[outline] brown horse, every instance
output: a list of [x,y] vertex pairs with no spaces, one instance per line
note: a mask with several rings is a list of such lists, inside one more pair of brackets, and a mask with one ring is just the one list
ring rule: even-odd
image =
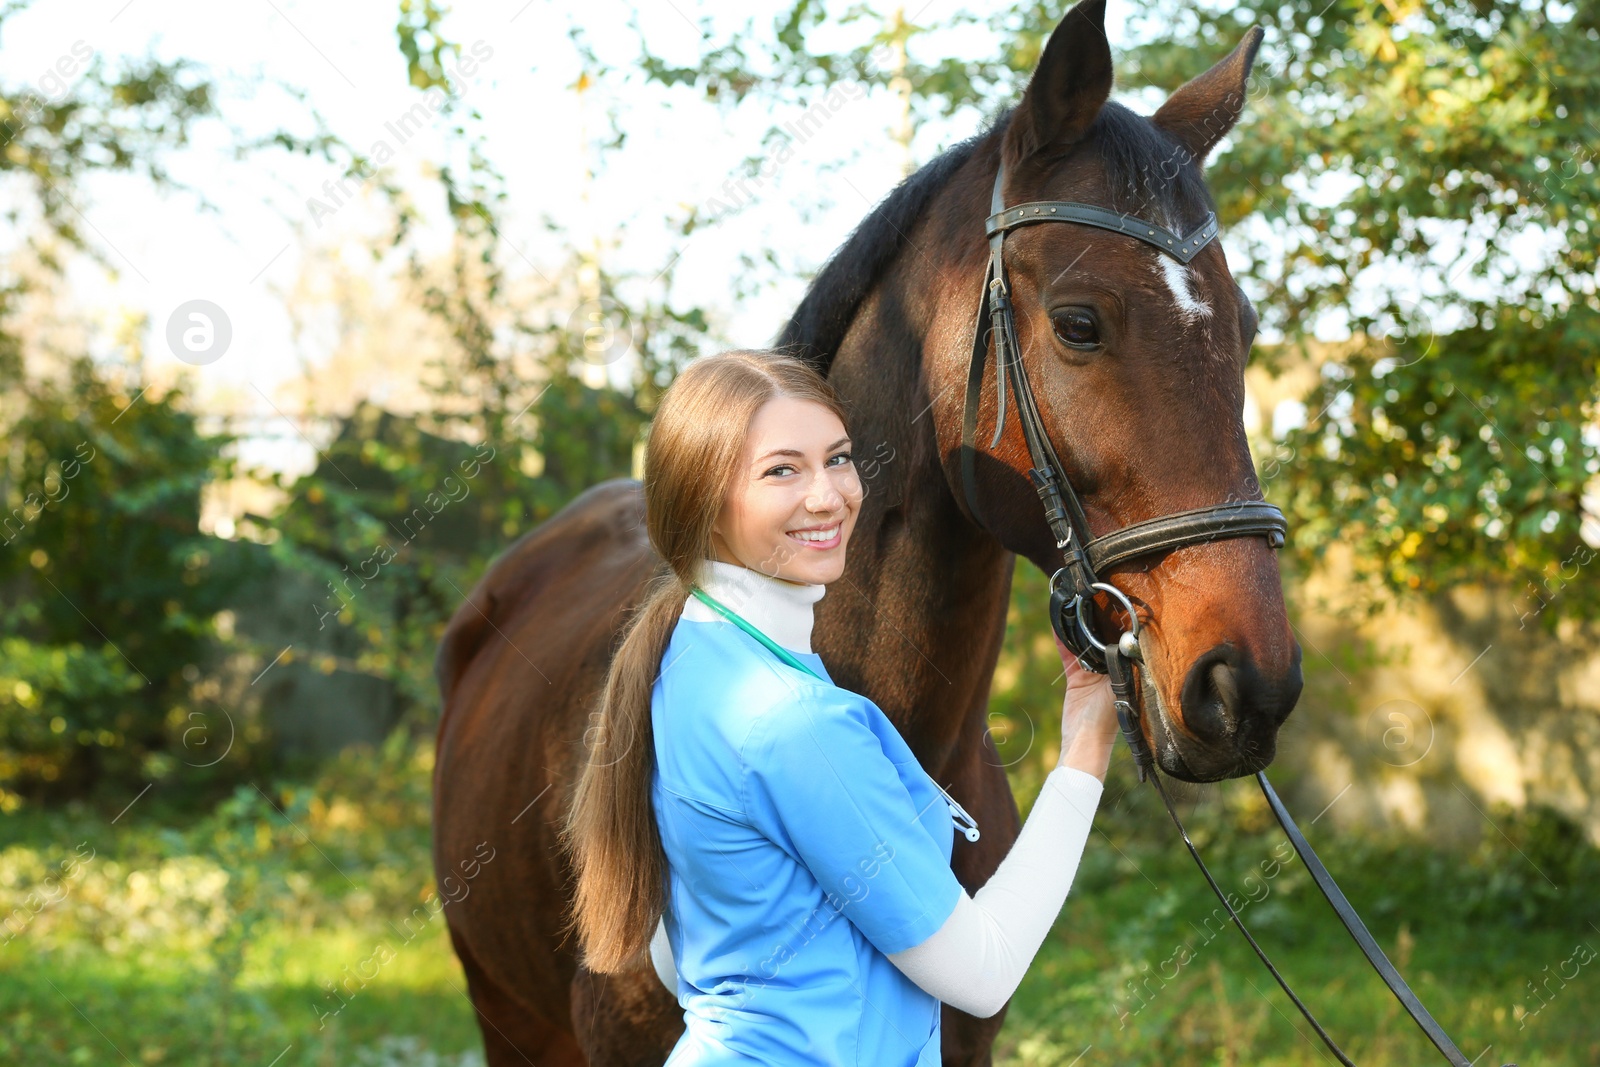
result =
[[[839,684],[871,697],[898,727],[921,762],[985,827],[979,844],[957,843],[952,868],[970,893],[983,885],[1015,839],[1020,817],[985,719],[1016,555],[1051,573],[1060,561],[1027,473],[1028,451],[1014,415],[998,448],[980,456],[976,489],[986,529],[966,512],[959,465],[963,389],[986,260],[984,222],[1001,153],[1008,167],[1007,203],[1056,198],[1105,205],[1186,233],[1212,206],[1199,166],[1240,114],[1260,31],[1146,118],[1108,101],[1112,71],[1100,0],[1082,0],[1054,30],[1022,101],[984,132],[925,165],[875,208],[822,271],[778,340],[826,372],[851,410],[853,447],[869,487],[841,577],[818,604],[814,644]],[[657,563],[645,537],[640,485],[619,479],[596,486],[518,541],[495,563],[451,621],[436,662],[443,703],[435,778],[434,856],[451,937],[464,967],[492,1065],[660,1064],[683,1029],[681,1010],[642,958],[636,974],[588,974],[555,933],[568,902],[569,872],[560,866],[555,838],[584,759],[591,716],[620,629]],[[1077,225],[1019,228],[1006,243],[1019,338],[1039,408],[1096,534],[1184,509],[1260,496],[1242,424],[1243,374],[1256,320],[1215,242],[1184,267],[1130,237]],[[1192,545],[1114,569],[1113,580],[1142,610],[1148,737],[1166,771],[1197,782],[1242,775],[1265,765],[1300,689],[1300,653],[1288,626],[1275,556],[1261,537]],[[951,1065],[986,1064],[1005,1013],[981,1020],[944,1008],[943,1057]],[[992,437],[997,407],[990,369],[980,416],[979,447]]]

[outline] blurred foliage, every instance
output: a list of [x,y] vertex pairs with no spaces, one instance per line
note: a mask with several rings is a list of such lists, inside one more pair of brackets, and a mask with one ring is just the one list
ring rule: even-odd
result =
[[1276,445],[1284,476],[1268,490],[1292,514],[1291,542],[1306,555],[1315,555],[1340,542],[1354,551],[1358,571],[1373,579],[1365,603],[1376,611],[1391,591],[1440,592],[1462,583],[1490,581],[1531,591],[1525,605],[1550,628],[1564,618],[1596,618],[1595,583],[1577,580],[1596,554],[1578,534],[1599,520],[1584,507],[1584,494],[1600,465],[1593,440],[1593,382],[1600,345],[1600,317],[1585,310],[1551,318],[1538,329],[1523,329],[1523,312],[1508,304],[1495,310],[1496,326],[1468,327],[1428,341],[1432,351],[1399,365],[1381,344],[1322,365],[1319,387],[1308,402],[1322,413]]
[[1135,53],[1137,76],[1169,90],[1200,71],[1254,23],[1267,31],[1250,90],[1251,110],[1208,175],[1226,220],[1253,217],[1265,225],[1234,230],[1251,259],[1243,274],[1267,323],[1287,336],[1278,359],[1315,359],[1308,334],[1320,322],[1344,322],[1355,337],[1324,362],[1305,404],[1310,417],[1278,446],[1291,457],[1269,492],[1290,510],[1294,545],[1309,559],[1337,541],[1350,547],[1360,570],[1374,577],[1373,607],[1389,592],[1427,591],[1483,580],[1559,591],[1542,621],[1595,617],[1600,586],[1573,580],[1594,555],[1578,535],[1587,521],[1592,545],[1600,522],[1583,490],[1600,468],[1600,439],[1593,432],[1600,339],[1595,233],[1600,230],[1600,180],[1591,119],[1600,101],[1600,4],[1412,2],[1260,5],[1172,12],[1150,6],[1144,25],[1159,37]]
[[[137,172],[162,191],[186,190],[207,207],[205,194],[174,179],[164,167],[165,153],[189,143],[198,123],[219,120],[217,84],[194,62],[136,58],[112,71],[93,45],[79,39],[62,55],[41,60],[31,82],[0,84],[0,171],[18,179],[5,216],[46,274],[8,273],[0,300],[0,527],[0,809],[13,811],[24,795],[49,798],[101,790],[126,802],[139,786],[166,779],[184,762],[186,783],[202,788],[236,773],[248,758],[249,744],[223,741],[222,720],[243,734],[251,724],[230,719],[215,669],[231,648],[217,628],[218,612],[259,569],[243,547],[199,533],[200,491],[233,472],[228,435],[202,433],[183,386],[160,392],[143,378],[137,345],[123,354],[134,371],[124,376],[81,353],[49,353],[56,365],[29,366],[19,336],[25,301],[35,289],[58,284],[66,267],[60,247],[86,253],[115,275],[123,266],[79,229],[83,216],[73,199],[90,173]],[[265,144],[300,153],[327,149],[325,139],[276,130],[262,138],[234,137],[234,152],[245,156]],[[15,0],[0,7],[0,26],[31,5]],[[226,746],[228,763],[210,756]]]
[[273,472],[273,481],[287,493],[287,503],[272,516],[250,516],[262,528],[279,534],[271,548],[277,564],[316,576],[321,596],[299,623],[348,627],[362,637],[360,653],[345,667],[392,681],[411,706],[430,702],[432,654],[443,626],[461,596],[450,584],[465,581],[468,566],[481,566],[484,546],[500,544],[525,521],[528,479],[491,444],[473,447],[429,434],[415,422],[363,402],[346,421],[312,473],[295,479]]
[[294,479],[276,472],[270,477],[287,495],[287,503],[271,516],[250,516],[261,530],[275,532],[271,553],[278,564],[312,574],[325,592],[300,623],[345,627],[360,638],[361,651],[347,667],[395,684],[407,708],[429,720],[436,700],[432,661],[446,623],[494,554],[590,484],[628,473],[636,421],[630,399],[612,390],[594,391],[579,384],[574,387],[589,399],[589,411],[579,406],[567,417],[610,432],[609,448],[584,447],[598,442],[561,442],[574,454],[572,464],[532,476],[525,471],[539,441],[470,445],[429,432],[422,424],[433,420],[402,417],[365,402],[345,421],[311,473]]
[[[434,245],[413,239],[420,213],[401,186],[321,125],[315,137],[234,138],[241,153],[265,146],[342,161],[391,207],[391,227],[373,244],[373,262],[395,251],[410,298],[444,326],[448,342],[432,412],[401,416],[365,402],[339,423],[315,470],[303,477],[238,469],[229,434],[202,434],[183,388],[157,395],[136,372],[125,380],[85,356],[70,359],[70,374],[26,373],[14,322],[27,284],[0,291],[0,377],[6,386],[0,417],[9,447],[0,458],[0,499],[7,515],[0,581],[0,806],[99,792],[121,803],[181,768],[184,787],[211,792],[268,763],[271,722],[237,685],[293,652],[233,633],[232,618],[297,574],[328,593],[299,622],[314,646],[328,625],[343,627],[351,655],[312,654],[313,663],[378,678],[394,689],[403,722],[423,729],[437,709],[431,662],[444,627],[484,569],[505,546],[594,483],[629,474],[648,411],[709,329],[702,309],[676,307],[665,297],[623,297],[631,279],[610,275],[584,256],[542,289],[508,284],[500,235],[505,180],[489,164],[470,110],[451,129],[454,163],[437,172],[455,235],[441,262]],[[61,61],[74,77],[46,93],[0,87],[0,112],[11,135],[0,165],[29,173],[44,229],[80,247],[70,198],[83,177],[94,171],[140,169],[162,188],[182,188],[162,170],[162,152],[186,144],[196,121],[219,118],[217,89],[194,64],[146,62],[113,76],[86,45]],[[412,88],[445,90],[462,51],[439,28],[449,9],[433,0],[403,0],[395,29]],[[200,490],[245,474],[280,489],[287,503],[275,514],[246,516],[240,542],[199,532]],[[638,369],[597,387],[577,375],[586,363],[610,372],[625,357]],[[61,271],[47,244],[39,249],[45,267]]]
[[[87,221],[73,200],[84,177],[94,173],[136,172],[162,190],[187,192],[204,208],[215,210],[201,188],[179,181],[165,167],[165,155],[171,149],[189,144],[196,127],[204,121],[220,122],[218,83],[201,64],[187,59],[163,60],[150,56],[126,60],[113,71],[87,34],[59,55],[30,58],[33,83],[0,83],[0,174],[22,179],[18,184],[30,193],[9,198],[5,215],[48,269],[65,269],[52,241],[40,241],[45,234],[91,257],[115,276],[126,263],[87,237],[79,225]],[[305,136],[279,127],[258,138],[234,131],[231,143],[235,158],[244,159],[264,147],[329,157],[331,138],[319,122],[314,133]],[[33,5],[33,0],[9,0],[0,7],[0,25]]]
[[[1352,550],[1358,572],[1373,578],[1367,603],[1472,581],[1564,592],[1541,613],[1543,624],[1596,616],[1600,585],[1572,580],[1593,555],[1578,535],[1585,520],[1600,538],[1600,517],[1583,504],[1584,487],[1600,469],[1600,437],[1592,432],[1600,343],[1596,277],[1600,192],[1592,124],[1600,99],[1600,5],[1472,0],[1202,4],[1180,8],[1143,1],[1108,11],[1141,43],[1118,57],[1120,87],[1172,91],[1231,51],[1251,24],[1265,30],[1244,117],[1206,169],[1236,256],[1233,269],[1282,343],[1262,347],[1260,357],[1283,370],[1310,360],[1321,375],[1303,400],[1308,419],[1269,448],[1285,474],[1263,488],[1290,513],[1293,546],[1307,565],[1336,543]],[[731,108],[746,101],[803,103],[845,78],[885,87],[902,76],[916,115],[950,115],[969,107],[988,115],[1015,101],[1063,7],[1034,0],[950,13],[935,24],[907,24],[897,8],[792,0],[776,14],[723,32],[707,21],[697,61],[669,65],[640,44],[643,75],[668,87],[691,87]],[[942,54],[983,36],[991,43],[990,57],[953,59]],[[1310,340],[1319,328],[1350,333],[1333,358]],[[894,42],[909,49],[903,69],[890,62]]]
[[88,356],[73,360],[65,383],[47,379],[9,382],[26,406],[9,427],[0,466],[4,551],[0,551],[0,792],[52,796],[89,791],[104,782],[126,785],[165,777],[185,753],[185,732],[219,710],[220,689],[206,680],[218,652],[215,617],[229,602],[230,592],[257,572],[251,557],[234,544],[200,534],[198,527],[201,488],[212,478],[227,476],[232,463],[223,455],[229,438],[200,433],[181,388],[158,394],[136,378],[125,388],[111,382]]
[[448,88],[449,84],[445,66],[452,46],[437,33],[437,25],[447,13],[448,7],[433,0],[399,0],[396,30],[400,51],[406,62],[410,85],[418,89]]
[[[631,475],[636,447],[658,397],[709,332],[703,309],[675,307],[667,297],[623,296],[630,279],[608,273],[591,257],[574,254],[553,283],[534,267],[535,288],[508,277],[505,259],[522,254],[502,239],[506,179],[490,164],[475,123],[463,121],[453,132],[460,164],[439,169],[453,237],[444,256],[412,239],[417,209],[396,186],[381,186],[393,207],[392,226],[377,244],[400,253],[410,298],[441,325],[449,343],[430,388],[436,401],[425,414],[403,417],[364,402],[340,427],[309,476],[267,475],[289,498],[281,512],[252,519],[274,535],[273,558],[312,576],[329,591],[324,607],[361,642],[350,668],[384,679],[397,688],[407,721],[421,729],[438,711],[433,659],[446,624],[496,555],[581,492],[604,480]],[[441,27],[449,9],[430,0],[402,0],[397,32],[412,87],[439,89],[462,50]],[[607,373],[598,386],[580,376],[587,366]],[[656,276],[664,293],[671,288],[670,266]]]
[[[653,53],[634,19],[630,24],[639,40],[638,70],[649,80],[668,87],[688,87],[729,109],[752,97],[766,103],[811,103],[818,93],[843,80],[897,90],[902,79],[909,88],[909,104],[917,120],[952,117],[965,108],[988,109],[1020,90],[1066,5],[1027,0],[970,11],[961,7],[943,14],[939,21],[917,22],[927,5],[907,15],[905,5],[860,3],[830,5],[820,0],[790,0],[768,21],[769,29],[757,29],[755,17],[718,39],[707,21],[701,55],[692,65],[675,64]],[[973,37],[986,32],[996,45],[994,54],[937,55],[915,46],[918,39]]]
[[[187,143],[194,123],[217,114],[213,86],[196,65],[187,61],[165,62],[149,59],[132,63],[113,75],[94,48],[81,39],[64,55],[44,64],[39,86],[0,86],[0,123],[5,151],[0,152],[0,173],[25,177],[34,195],[14,199],[5,216],[14,226],[24,221],[18,205],[37,206],[49,231],[117,272],[120,268],[95,244],[85,240],[70,193],[85,174],[100,171],[140,171],[153,182],[166,187],[181,187],[162,167],[162,151]],[[29,5],[13,2],[0,11],[0,23]],[[49,259],[48,248],[39,247],[40,253]]]
[[[429,1063],[482,1045],[451,954],[428,856],[433,743],[398,731],[382,746],[349,750],[309,780],[244,784],[204,809],[156,792],[108,829],[104,813],[82,803],[23,813],[0,826],[0,1061],[54,1063],[105,1058],[103,1038],[60,1004],[64,995],[136,1062],[193,1065],[281,1058],[280,1067],[379,1062]],[[1069,1063],[1089,1043],[1125,1063],[1262,1063],[1309,1067],[1325,1058],[1286,1021],[1292,1012],[1236,933],[1219,922],[1214,901],[1178,843],[1158,799],[1117,766],[1066,906],[1013,1001],[995,1051],[997,1064]],[[1547,812],[1494,812],[1506,838],[1490,832],[1471,856],[1448,855],[1410,841],[1401,866],[1390,843],[1342,841],[1325,856],[1341,884],[1423,998],[1476,1051],[1493,1041],[1497,1062],[1586,1065],[1598,1051],[1584,991],[1588,968],[1542,1005],[1528,990],[1572,955],[1575,940],[1600,945],[1582,921],[1600,855]],[[1360,1064],[1424,1063],[1427,1047],[1362,960],[1298,862],[1269,863],[1289,853],[1249,782],[1234,782],[1181,802],[1222,886],[1249,901],[1240,913]],[[1563,889],[1539,891],[1536,865]],[[1015,779],[1019,802],[1036,792]],[[1174,965],[1180,944],[1191,957]]]
[[[103,814],[79,804],[13,817],[0,840],[0,950],[0,1007],[0,1061],[55,1063],[99,1058],[105,1051],[102,1034],[143,1063],[208,1064],[254,1059],[266,1064],[295,1046],[286,1064],[393,1062],[371,1053],[390,1034],[422,1036],[460,1048],[479,1041],[469,1004],[446,983],[457,980],[428,863],[432,747],[397,732],[382,747],[348,751],[310,781],[242,785],[199,813],[179,797],[155,794],[108,830]],[[59,1007],[63,996],[97,1023],[99,1034]]]

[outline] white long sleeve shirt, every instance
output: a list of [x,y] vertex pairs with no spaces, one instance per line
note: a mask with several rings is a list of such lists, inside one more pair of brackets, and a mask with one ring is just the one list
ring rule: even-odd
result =
[[[976,1017],[992,1017],[1012,996],[1062,908],[1077,871],[1103,789],[1102,781],[1084,771],[1058,765],[1048,776],[1018,837],[987,883],[971,896],[964,890],[943,925],[922,943],[886,957],[921,989],[940,1000]],[[812,606],[819,595],[811,587],[799,586],[730,564],[710,560],[702,586],[784,647],[810,653]],[[651,963],[664,986],[677,995],[677,979],[663,919],[650,942]],[[685,617],[703,622],[721,617],[692,596],[683,608]]]

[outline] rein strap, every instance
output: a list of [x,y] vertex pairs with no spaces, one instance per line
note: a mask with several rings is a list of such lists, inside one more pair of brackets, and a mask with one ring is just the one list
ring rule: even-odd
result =
[[[1283,546],[1288,525],[1280,509],[1262,500],[1233,501],[1148,519],[1085,541],[1090,532],[1085,513],[1046,431],[1023,365],[1003,259],[1005,233],[1019,226],[1040,222],[1071,222],[1123,234],[1144,242],[1187,265],[1219,233],[1214,212],[1187,235],[1174,234],[1157,225],[1094,205],[1057,201],[1032,202],[1007,209],[1003,201],[1004,163],[996,173],[986,231],[991,250],[972,345],[963,414],[960,468],[967,513],[974,523],[983,526],[976,498],[977,415],[991,339],[995,350],[997,413],[991,452],[999,445],[1004,430],[1009,382],[1031,461],[1028,476],[1038,494],[1064,565],[1051,577],[1051,624],[1058,638],[1085,668],[1108,674],[1120,727],[1133,756],[1140,781],[1151,781],[1196,864],[1259,959],[1343,1067],[1355,1066],[1295,993],[1244,924],[1191,841],[1158,774],[1154,755],[1141,727],[1141,704],[1136,666],[1142,659],[1136,606],[1115,587],[1097,579],[1100,572],[1133,559],[1224,538],[1264,536],[1273,549]],[[1375,971],[1452,1067],[1473,1067],[1422,1004],[1385,955],[1294,822],[1261,770],[1256,778],[1279,823],[1322,892]],[[1130,630],[1104,643],[1093,635],[1083,613],[1099,591],[1114,595],[1129,616]]]

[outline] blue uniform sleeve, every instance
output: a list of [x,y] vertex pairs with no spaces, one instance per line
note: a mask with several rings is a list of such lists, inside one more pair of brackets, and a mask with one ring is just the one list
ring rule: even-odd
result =
[[745,809],[754,826],[809,869],[835,911],[847,917],[885,955],[917,945],[933,934],[950,915],[963,891],[942,849],[921,822],[915,803],[867,720],[874,710],[864,699],[844,691],[809,690],[799,699],[764,712],[743,745]]

